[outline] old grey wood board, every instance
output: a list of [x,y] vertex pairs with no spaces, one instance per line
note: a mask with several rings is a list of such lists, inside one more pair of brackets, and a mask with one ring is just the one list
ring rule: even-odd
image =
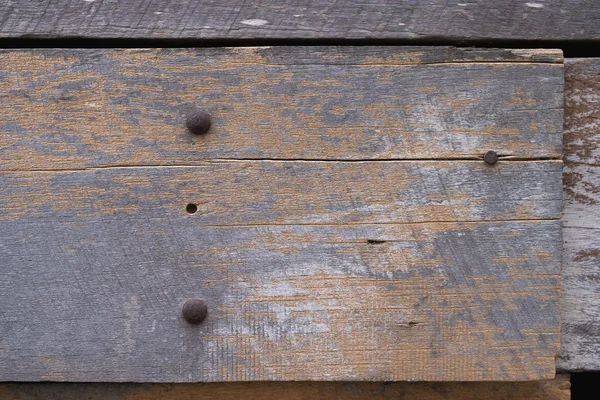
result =
[[540,0],[512,2],[489,0],[451,2],[440,0],[415,1],[407,0],[373,0],[333,2],[322,0],[304,1],[274,0],[251,1],[185,0],[158,1],[144,0],[112,1],[42,0],[33,2],[26,0],[9,0],[0,3],[0,36],[10,38],[152,38],[175,39],[342,39],[471,40],[596,40],[600,38],[600,4],[594,0]]
[[[481,159],[486,150],[496,150],[503,159],[560,158],[562,147],[563,99],[562,52],[555,50],[517,50],[408,47],[261,47],[243,48],[92,50],[70,49],[0,50],[0,112],[1,116],[0,157],[5,169],[60,169],[132,165],[192,165],[207,159],[365,160],[374,159]],[[213,116],[210,131],[204,136],[191,136],[182,123],[189,108],[203,107]]]
[[563,272],[561,353],[556,363],[560,369],[574,371],[587,371],[600,370],[600,191],[600,58],[567,60],[565,76],[565,133],[564,214],[563,218],[565,247]]
[[[450,49],[384,50],[384,57],[351,61],[353,51],[255,48],[194,50],[26,50],[2,52],[2,56],[19,64],[22,79],[11,62],[0,65],[5,115],[0,131],[5,148],[0,175],[0,380],[118,381],[163,382],[282,380],[531,380],[553,378],[559,345],[559,296],[562,235],[560,221],[562,189],[561,133],[554,120],[562,115],[562,67],[555,51],[495,51],[481,54]],[[305,159],[308,143],[286,139],[308,132],[303,124],[288,126],[273,117],[295,107],[323,124],[315,131],[344,132],[343,119],[328,118],[332,106],[343,116],[353,101],[332,101],[334,90],[315,87],[311,106],[298,107],[301,88],[276,103],[276,91],[265,83],[262,100],[273,101],[261,125],[253,122],[260,113],[230,117],[237,121],[218,131],[221,121],[215,116],[215,131],[197,138],[182,129],[178,106],[185,86],[210,74],[209,90],[223,93],[215,104],[254,107],[227,86],[227,76],[252,76],[253,84],[269,82],[274,74],[283,74],[278,83],[304,79],[313,73],[321,80],[353,73],[363,86],[349,86],[348,99],[360,87],[367,95],[374,78],[398,72],[417,91],[421,82],[425,93],[444,93],[445,97],[477,98],[484,104],[458,119],[440,116],[440,110],[461,110],[448,104],[420,111],[421,125],[405,125],[406,134],[441,135],[453,136],[445,129],[455,123],[471,134],[454,157],[435,157],[452,151],[452,142],[441,141],[439,153],[423,151],[417,158],[401,149],[382,159],[366,145],[364,158],[340,136],[339,155],[332,147]],[[493,166],[480,160],[489,134],[533,146],[520,153],[516,144]],[[394,118],[386,118],[380,107],[404,106],[389,86],[385,101],[362,115],[392,139]],[[476,128],[500,106],[484,100],[493,96],[531,118],[526,126],[521,118],[497,120],[495,129]],[[181,303],[194,296],[205,299],[210,315],[201,325],[191,326],[181,318]],[[227,152],[253,145],[238,131],[247,126],[260,127],[253,139],[267,138],[261,148],[272,157]],[[163,141],[150,142],[158,127],[171,129]],[[107,97],[109,85],[129,95]],[[481,67],[485,84],[470,84]],[[152,118],[129,119],[143,112]],[[343,62],[330,62],[338,53]],[[198,99],[193,91],[187,103]]]
[[[459,189],[447,184],[442,172],[433,179],[419,178],[419,169],[405,179],[427,179],[427,193],[398,181],[397,185],[380,185],[378,195],[367,181],[378,173],[328,162],[323,168],[311,169],[290,160],[282,165],[289,173],[266,173],[263,162],[245,162],[246,175],[213,173],[193,167],[115,168],[86,171],[2,173],[1,254],[4,269],[0,279],[1,325],[0,378],[4,380],[139,381],[302,380],[513,380],[547,378],[554,374],[554,358],[558,348],[558,300],[561,240],[560,221],[531,220],[541,208],[545,218],[558,218],[560,207],[560,164],[507,162],[495,169],[476,162],[466,162],[495,180],[489,185],[482,180],[462,181]],[[482,203],[481,216],[474,222],[427,223],[456,199]],[[190,326],[180,318],[180,303],[191,297],[205,298],[211,314],[202,326]],[[345,194],[326,189],[320,177],[344,168],[346,176],[355,178]],[[385,223],[377,213],[393,206],[421,216],[416,224]],[[487,202],[468,193],[481,186],[513,194],[519,202]],[[554,165],[552,175],[538,174],[542,181],[503,174],[506,168],[520,170],[536,165]],[[517,210],[532,210],[519,221],[484,222],[503,214],[508,218]],[[191,198],[203,206],[202,212],[189,216],[184,209]],[[215,188],[222,180],[236,182],[237,192]],[[253,186],[259,179],[270,181],[270,192]],[[384,162],[392,175],[399,168]],[[419,197],[418,213],[410,203]],[[472,177],[467,169],[455,175]],[[529,195],[518,188],[536,188]]]

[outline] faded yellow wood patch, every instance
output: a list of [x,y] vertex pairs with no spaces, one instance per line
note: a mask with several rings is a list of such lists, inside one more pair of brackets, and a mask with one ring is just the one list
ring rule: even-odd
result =
[[[381,160],[386,159],[480,159],[487,150],[496,150],[502,157],[535,158],[560,157],[561,149],[563,72],[555,51],[526,52],[494,50],[473,50],[383,47],[318,48],[249,48],[82,50],[5,50],[0,53],[0,110],[4,122],[0,124],[0,158],[4,169],[16,170],[80,168],[94,166],[152,165],[190,165],[217,158],[242,159]],[[192,107],[203,107],[213,115],[210,133],[195,138],[184,127],[184,115]]]

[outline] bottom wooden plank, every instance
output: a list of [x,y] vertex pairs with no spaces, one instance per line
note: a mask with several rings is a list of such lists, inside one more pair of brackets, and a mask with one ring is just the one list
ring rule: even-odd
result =
[[[560,221],[528,221],[469,223],[220,227],[199,227],[193,218],[185,216],[169,219],[114,219],[38,220],[34,217],[0,223],[0,258],[5,260],[0,280],[0,379],[8,381],[93,381],[158,382],[302,380],[428,381],[532,380],[553,378],[558,349],[558,300],[561,239]],[[199,326],[188,325],[179,314],[183,300],[200,296],[208,303],[209,317]],[[38,232],[53,232],[51,240]]]
[[46,383],[13,383],[0,385],[0,398],[7,400],[43,399],[48,400],[160,400],[192,400],[207,399],[216,400],[238,398],[244,399],[279,400],[321,399],[326,400],[368,400],[403,399],[437,400],[570,400],[570,384],[568,375],[559,375],[553,380],[524,382],[456,383],[427,383],[341,382],[263,382],[241,383],[179,384],[92,384]]

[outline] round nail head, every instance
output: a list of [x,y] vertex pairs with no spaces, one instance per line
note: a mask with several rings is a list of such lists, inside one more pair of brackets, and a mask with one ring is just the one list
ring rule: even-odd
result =
[[198,324],[202,322],[207,316],[208,312],[206,304],[203,300],[197,299],[190,299],[185,302],[182,308],[182,316],[188,323],[193,324]]
[[484,155],[484,160],[486,163],[491,165],[494,164],[498,161],[498,155],[495,151],[489,150],[491,151],[487,151]]
[[186,120],[186,126],[190,132],[197,135],[204,134],[209,130],[211,122],[211,117],[209,113],[204,110],[196,110],[189,114]]

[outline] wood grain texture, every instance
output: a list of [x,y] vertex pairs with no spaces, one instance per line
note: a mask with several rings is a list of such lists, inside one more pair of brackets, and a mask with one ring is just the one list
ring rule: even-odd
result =
[[147,167],[99,168],[71,171],[49,171],[7,172],[0,174],[0,187],[5,190],[0,200],[0,219],[5,220],[32,216],[49,220],[56,220],[109,215],[118,218],[136,218],[174,217],[186,215],[186,203],[197,203],[198,211],[194,218],[197,224],[205,226],[285,225],[290,224],[349,224],[503,220],[554,219],[560,218],[562,189],[561,184],[562,162],[555,160],[534,162],[512,161],[490,166],[481,161],[417,161],[357,162],[269,161],[214,161],[191,167]]
[[[482,162],[373,162],[365,163],[232,161],[201,167],[105,168],[81,171],[3,173],[0,224],[0,257],[4,262],[0,283],[0,380],[133,381],[344,380],[523,380],[553,377],[559,338],[558,300],[562,238],[559,220],[533,220],[560,216],[560,162],[504,162],[490,168]],[[209,305],[210,318],[200,326],[188,326],[178,314],[183,300],[192,297],[203,297]],[[188,215],[184,208],[191,198],[201,206],[198,214]],[[426,222],[448,218],[476,220],[480,222]],[[485,222],[499,217],[521,221]]]
[[[184,382],[287,380],[411,380],[456,381],[532,380],[554,378],[559,342],[558,310],[562,237],[560,218],[562,191],[561,139],[563,78],[560,52],[550,51],[324,47],[320,48],[159,49],[149,50],[13,50],[0,52],[0,109],[4,116],[0,128],[0,380]],[[201,103],[215,118],[209,135],[193,138],[182,127],[183,109]],[[210,317],[200,326],[190,326],[179,316],[182,303],[193,296],[206,299]],[[503,156],[497,165],[486,165],[480,156],[492,146]],[[197,205],[197,212],[188,214],[188,204]]]
[[600,370],[600,243],[598,239],[600,235],[600,59],[573,59],[566,62],[565,87],[565,159],[564,182],[565,199],[563,223],[564,227],[564,263],[563,274],[561,354],[556,363],[560,369],[572,371],[587,371]]
[[0,384],[0,397],[4,400],[26,400],[33,399],[56,400],[152,400],[199,400],[203,399],[226,400],[237,398],[252,400],[277,400],[284,399],[295,400],[310,399],[333,400],[407,400],[411,399],[430,400],[570,400],[570,384],[568,375],[559,375],[554,379],[550,380],[526,382],[452,383],[409,383],[325,382],[262,382],[240,383],[178,384],[101,384],[23,383]]
[[[553,50],[516,50],[401,47],[266,47],[242,48],[91,50],[53,49],[0,51],[0,160],[4,170],[39,170],[134,165],[195,165],[210,159],[362,160],[417,159],[480,159],[487,150],[494,149],[505,159],[559,158],[562,150],[563,96],[562,52]],[[183,124],[185,113],[195,106],[206,108],[214,117],[210,132],[202,136],[192,136]]]
[[178,39],[255,39],[264,38],[287,39],[299,38],[322,39],[368,39],[477,40],[503,39],[538,40],[596,40],[600,38],[600,5],[594,0],[556,0],[509,2],[486,0],[466,2],[391,0],[373,0],[334,2],[323,0],[310,1],[270,0],[252,1],[232,0],[225,3],[215,0],[172,0],[168,2],[157,2],[148,0],[110,1],[42,0],[34,2],[23,0],[7,0],[0,4],[0,36],[10,38],[155,38]]

